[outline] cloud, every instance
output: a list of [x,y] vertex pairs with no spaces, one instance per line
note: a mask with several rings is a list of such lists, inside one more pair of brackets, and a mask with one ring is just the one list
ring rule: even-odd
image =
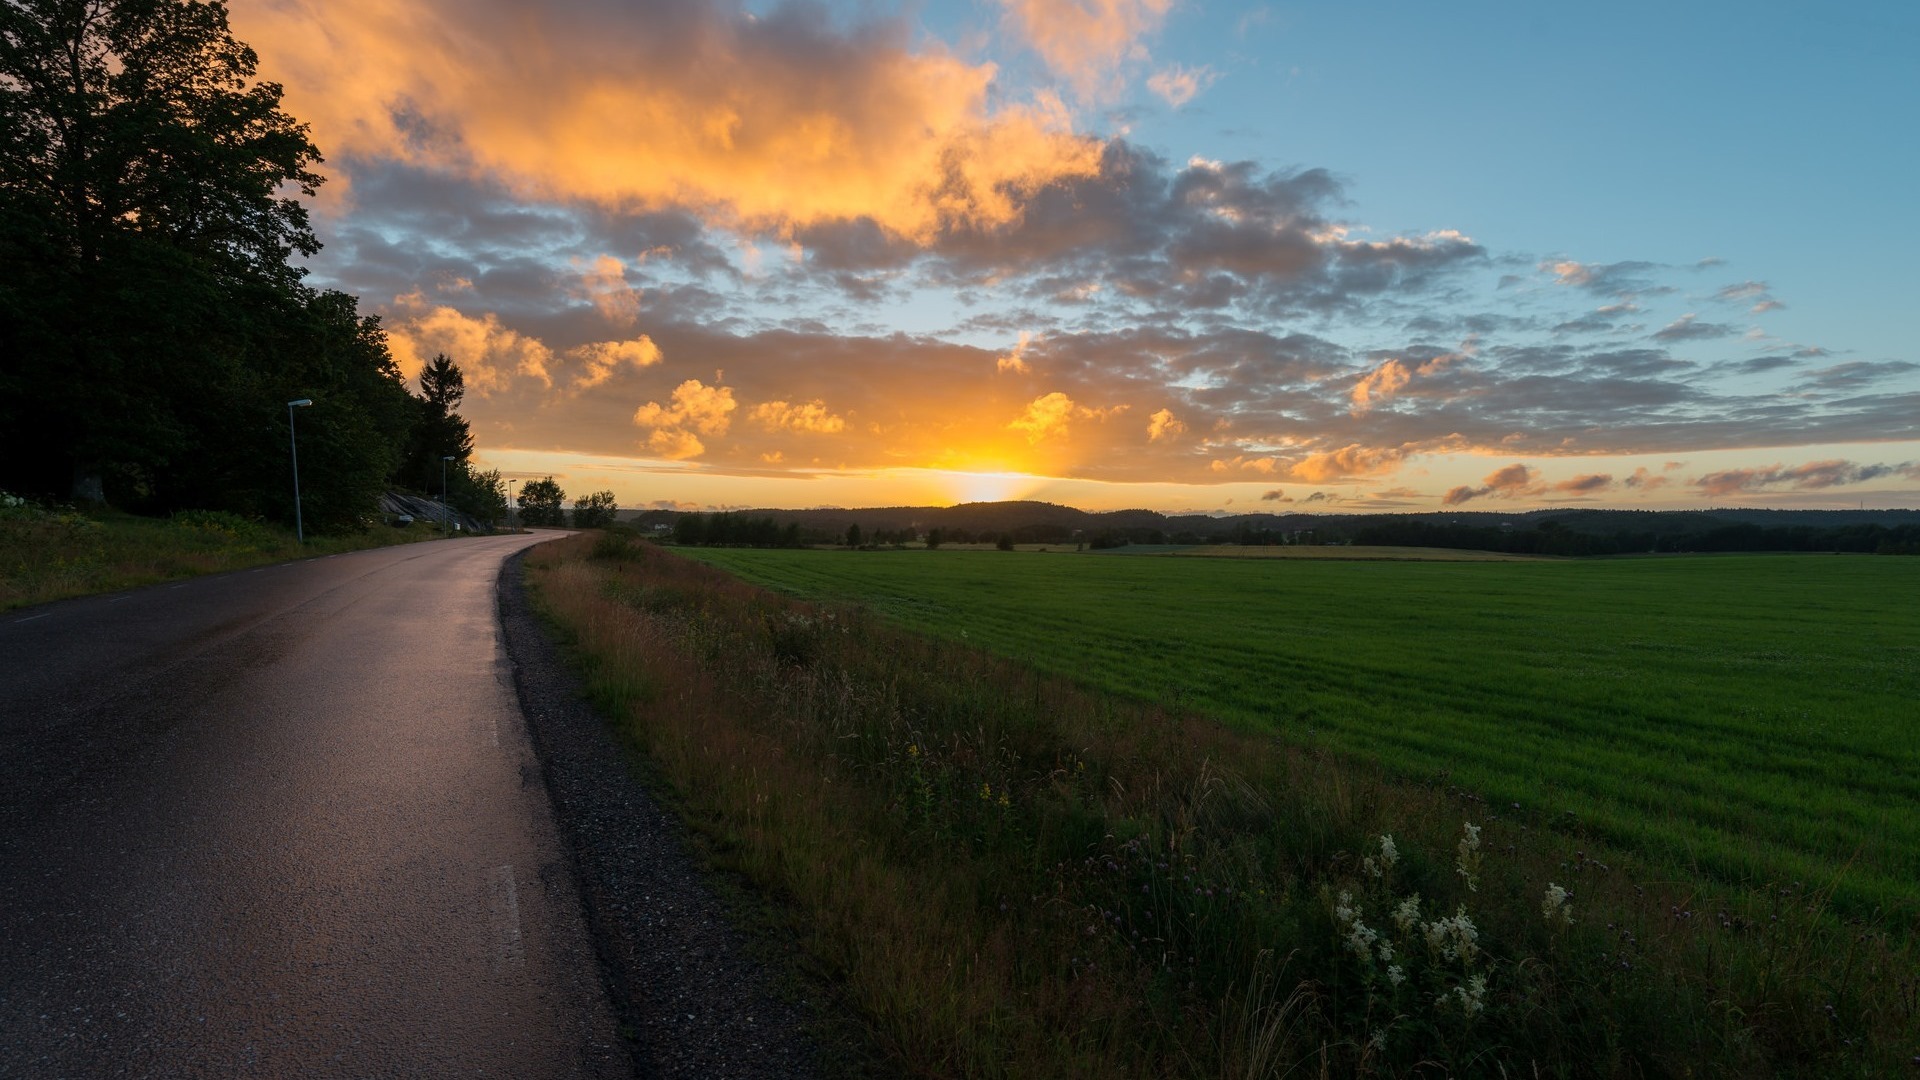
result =
[[390,347],[403,374],[413,379],[432,355],[445,353],[460,366],[466,385],[484,397],[504,389],[515,375],[531,378],[551,387],[552,352],[543,342],[505,326],[494,312],[471,317],[450,306],[431,304],[417,291],[394,298],[394,307],[402,315],[387,328]]
[[1273,489],[1265,492],[1260,496],[1262,501],[1287,503],[1293,502],[1295,500],[1285,497],[1283,489]]
[[1539,268],[1553,274],[1557,284],[1624,298],[1649,293],[1672,292],[1671,287],[1657,284],[1651,275],[1660,268],[1658,264],[1644,261],[1625,261],[1608,264],[1588,264],[1566,259],[1539,263]]
[[1170,439],[1186,432],[1187,426],[1175,416],[1170,409],[1162,408],[1149,417],[1148,433],[1150,443],[1166,438]]
[[1695,313],[1686,313],[1652,335],[1653,340],[1668,342],[1708,339],[1723,337],[1733,334],[1737,328],[1723,324],[1699,323]]
[[676,460],[700,456],[706,450],[697,434],[715,436],[727,433],[731,420],[730,414],[738,407],[731,388],[723,386],[708,387],[695,378],[681,383],[673,392],[669,407],[651,401],[637,409],[632,418],[635,425],[651,429],[646,445],[660,456]]
[[1547,489],[1538,480],[1537,475],[1528,465],[1516,463],[1498,470],[1484,478],[1483,485],[1479,487],[1456,486],[1442,496],[1442,505],[1457,506],[1479,498],[1516,498],[1542,494]]
[[[1626,487],[1643,491],[1652,491],[1669,485],[1673,482],[1670,477],[1654,474],[1644,467],[1638,467],[1633,474],[1621,481]],[[1669,470],[1680,463],[1668,463]]]
[[588,389],[604,383],[622,366],[637,370],[660,363],[663,358],[662,350],[645,334],[631,340],[595,342],[568,350],[567,357],[580,363],[581,369],[574,382],[576,389]]
[[624,262],[609,255],[602,255],[580,274],[579,294],[585,297],[608,322],[621,326],[631,326],[637,321],[642,293],[627,286]]
[[1010,372],[1023,374],[1030,373],[1031,367],[1025,356],[1033,340],[1032,334],[1028,331],[1021,331],[1015,346],[1010,352],[997,358],[996,369],[1002,373]]
[[1584,474],[1552,485],[1552,491],[1574,494],[1590,494],[1608,490],[1613,486],[1614,480],[1612,474]]
[[1215,81],[1218,76],[1211,68],[1205,65],[1195,68],[1174,65],[1156,72],[1147,79],[1148,89],[1167,102],[1171,108],[1178,109],[1191,101]]
[[1083,100],[1104,99],[1118,93],[1120,68],[1127,62],[1146,58],[1139,39],[1159,28],[1173,0],[1002,0],[1006,25],[1041,56],[1051,70],[1068,81]]
[[1007,425],[1010,429],[1024,431],[1030,444],[1054,435],[1065,434],[1076,411],[1075,403],[1066,394],[1055,391],[1033,400],[1022,415]]
[[1713,497],[1755,492],[1772,487],[1784,487],[1794,490],[1817,490],[1862,483],[1893,474],[1920,480],[1920,463],[1860,465],[1847,460],[1831,459],[1789,467],[1777,465],[1766,468],[1733,469],[1711,473],[1689,481],[1702,496]]
[[1892,378],[1903,377],[1920,370],[1920,363],[1905,361],[1885,361],[1877,362],[1853,361],[1805,373],[1800,388],[1832,393],[1857,393],[1876,383]]
[[1104,419],[1128,410],[1125,404],[1102,409],[1079,406],[1065,393],[1054,391],[1035,399],[1027,405],[1022,415],[1007,425],[1009,429],[1025,432],[1028,443],[1037,443],[1044,439],[1067,434],[1074,419]]
[[1364,414],[1372,409],[1376,400],[1389,400],[1412,379],[1412,375],[1404,364],[1397,359],[1388,359],[1362,378],[1354,387],[1351,394],[1352,402],[1351,413],[1356,416]]
[[1740,283],[1726,286],[1713,293],[1713,300],[1725,303],[1742,304],[1752,301],[1749,313],[1757,315],[1783,309],[1788,305],[1772,297],[1768,283],[1748,280]]
[[[335,162],[403,161],[458,175],[498,177],[518,195],[630,209],[686,208],[713,222],[774,231],[808,223],[869,218],[896,235],[925,239],[949,221],[992,226],[1015,219],[1023,196],[1061,177],[1086,174],[1098,167],[1099,143],[1074,134],[1066,106],[1045,94],[1017,102],[995,85],[993,64],[967,62],[937,44],[918,44],[908,19],[872,18],[842,29],[808,5],[784,5],[763,13],[696,0],[560,8],[506,0],[236,0],[232,17],[237,34],[259,50],[264,76],[285,84],[287,110],[312,124],[317,141]],[[1121,23],[1109,24],[1090,11],[1081,32],[1036,14],[1035,30],[1061,63],[1094,65],[1112,41],[1156,25],[1165,3],[1116,3]]]
[[[1026,280],[1028,297],[1058,303],[1064,294],[1085,301],[1088,283],[1100,283],[1110,303],[1147,306],[1175,319],[1199,312],[1232,311],[1261,322],[1300,315],[1357,312],[1376,297],[1415,295],[1486,261],[1485,250],[1470,238],[1449,230],[1362,240],[1330,217],[1344,196],[1340,183],[1323,169],[1268,172],[1252,161],[1222,162],[1195,157],[1180,168],[1141,148],[1117,142],[1107,145],[1097,174],[1067,178],[1037,190],[1023,203],[1018,220],[994,230],[960,226],[945,231],[928,249],[938,283],[1003,288]],[[894,248],[874,255],[898,259],[909,254]]]
[[1397,469],[1409,454],[1405,448],[1387,447],[1370,447],[1354,444],[1335,450],[1313,453],[1293,463],[1286,471],[1291,478],[1306,483],[1321,483],[1383,474]]
[[768,429],[820,434],[838,433],[845,428],[844,418],[831,413],[822,400],[816,400],[795,405],[785,401],[768,401],[757,406],[748,414],[750,419]]

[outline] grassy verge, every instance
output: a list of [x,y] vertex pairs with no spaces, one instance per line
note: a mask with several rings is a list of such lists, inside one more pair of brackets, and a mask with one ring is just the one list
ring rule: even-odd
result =
[[23,504],[0,506],[0,610],[305,557],[440,538],[444,535],[429,523],[417,522],[405,528],[375,527],[363,533],[343,536],[310,536],[303,547],[289,531],[218,512],[185,512],[163,520],[108,511],[92,512],[44,508]]
[[803,919],[802,940],[907,1069],[923,1075],[1018,1076],[1544,1075],[1898,1075],[1918,1053],[1912,941],[1829,917],[1818,889],[1714,896],[1686,882],[1653,881],[1576,835],[1509,822],[1465,792],[1394,782],[1366,766],[1176,712],[1121,701],[954,642],[913,634],[852,609],[799,603],[613,533],[544,545],[527,559],[538,603],[573,636],[592,687],[730,865],[792,903]]

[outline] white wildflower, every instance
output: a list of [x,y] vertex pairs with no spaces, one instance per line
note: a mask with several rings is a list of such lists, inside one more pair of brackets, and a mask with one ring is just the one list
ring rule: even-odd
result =
[[1398,965],[1390,965],[1386,971],[1386,976],[1390,984],[1396,988],[1404,982],[1406,977],[1402,968]]
[[1415,893],[1404,900],[1395,908],[1392,918],[1396,925],[1403,933],[1410,931],[1419,919],[1419,907],[1420,899],[1419,894]]
[[1353,921],[1358,918],[1359,913],[1352,905],[1352,897],[1350,892],[1343,890],[1338,895],[1334,913],[1336,920],[1343,924]]
[[1391,872],[1397,861],[1397,849],[1390,834],[1384,834],[1379,837],[1380,849],[1378,856],[1368,856],[1364,858],[1362,864],[1364,872],[1369,876],[1378,879]]
[[1570,904],[1570,895],[1566,889],[1558,884],[1550,883],[1543,897],[1541,908],[1543,918],[1550,924],[1557,922],[1568,925],[1574,922]]
[[1427,945],[1447,960],[1460,960],[1463,965],[1470,966],[1478,956],[1477,930],[1462,905],[1455,916],[1434,921],[1425,927],[1424,935]]
[[1378,1029],[1370,1037],[1368,1041],[1368,1046],[1371,1051],[1378,1052],[1384,1050],[1386,1042],[1387,1033],[1385,1029]]
[[1480,851],[1480,827],[1467,823],[1463,826],[1465,835],[1459,843],[1456,870],[1465,880],[1470,891],[1477,891],[1478,876],[1482,857]]
[[1458,997],[1463,1014],[1469,1018],[1484,1010],[1484,1000],[1487,988],[1485,975],[1475,975],[1464,985],[1455,988],[1455,993]]
[[1355,920],[1348,931],[1347,946],[1362,960],[1370,960],[1372,947],[1378,936],[1377,932]]

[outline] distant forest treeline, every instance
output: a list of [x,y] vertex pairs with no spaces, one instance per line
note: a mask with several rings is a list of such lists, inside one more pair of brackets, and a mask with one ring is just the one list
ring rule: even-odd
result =
[[648,511],[624,515],[637,526],[671,533],[682,544],[771,547],[845,543],[850,528],[858,527],[868,544],[908,543],[935,535],[948,544],[1010,541],[1023,544],[1082,544],[1097,549],[1150,544],[1349,544],[1422,547],[1576,556],[1654,553],[1791,551],[1920,554],[1920,510],[1765,510],[1687,511],[1545,510],[1509,515],[1482,512],[1390,515],[1165,515],[1145,509],[1096,513],[1046,503],[1006,502],[940,507],[894,507],[859,509],[757,510],[708,514]]
[[154,513],[196,507],[293,520],[289,424],[297,425],[304,520],[320,530],[357,527],[373,515],[380,492],[392,485],[439,495],[484,521],[505,510],[500,477],[471,468],[468,424],[454,411],[464,390],[459,369],[443,356],[426,368],[419,397],[408,391],[377,319],[360,314],[354,296],[308,288],[296,260],[319,250],[298,193],[311,196],[322,181],[307,127],[280,109],[281,87],[256,79],[256,54],[230,34],[224,5],[186,0],[135,0],[104,5],[8,4],[0,8],[0,358],[0,489]]

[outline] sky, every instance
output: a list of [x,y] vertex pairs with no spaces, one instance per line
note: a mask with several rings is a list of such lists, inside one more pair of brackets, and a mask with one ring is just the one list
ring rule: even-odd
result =
[[326,156],[309,283],[349,291],[381,319],[406,374],[443,351],[463,368],[479,462],[520,480],[554,474],[571,496],[611,489],[622,507],[706,508],[925,505],[1012,498],[1173,512],[1526,510],[1547,507],[1920,507],[1920,361],[1911,328],[1920,244],[1920,4],[1243,3],[1099,0],[823,4],[608,0],[231,0],[231,22]]

